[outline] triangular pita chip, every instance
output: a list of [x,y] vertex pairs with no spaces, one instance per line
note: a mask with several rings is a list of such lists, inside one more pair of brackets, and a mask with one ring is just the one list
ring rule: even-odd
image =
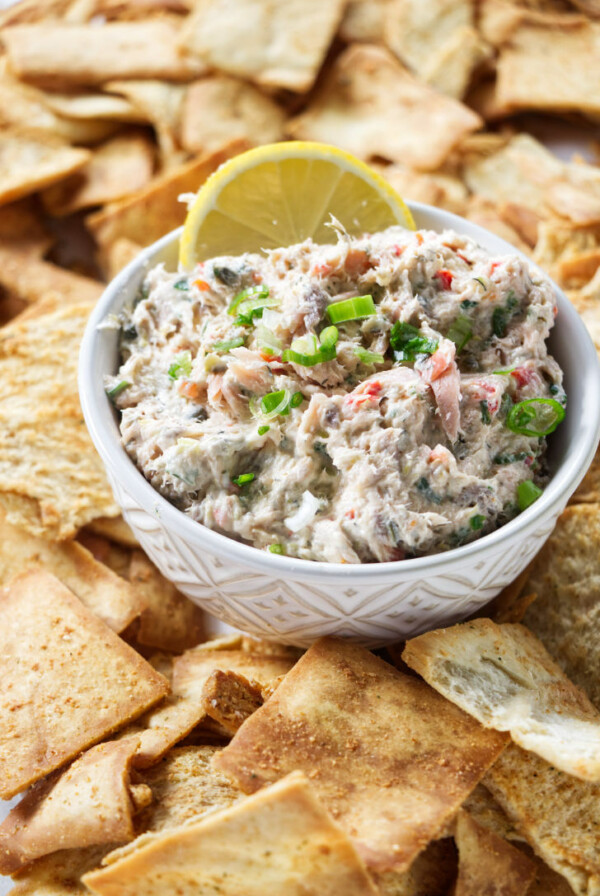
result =
[[92,892],[104,896],[155,896],[167,892],[176,892],[181,896],[195,896],[212,891],[226,896],[282,896],[370,896],[376,896],[377,892],[349,839],[333,822],[316,798],[306,778],[298,772],[219,813],[212,813],[203,819],[157,836],[140,848],[104,868],[85,876],[84,882]]
[[600,781],[600,715],[584,693],[575,686],[552,659],[536,636],[520,624],[496,624],[490,619],[482,618],[424,634],[408,641],[402,656],[405,662],[422,676],[435,689],[487,727],[510,732],[513,741],[539,755],[560,769],[585,780]]
[[96,868],[110,849],[105,846],[84,849],[62,850],[37,860],[16,875],[14,888],[10,891],[10,896],[89,896],[89,892],[80,879],[83,874]]
[[535,865],[525,854],[489,830],[479,825],[467,812],[461,811],[458,815],[455,838],[459,852],[459,871],[455,891],[455,896],[525,896],[534,877]]
[[288,124],[287,131],[291,137],[334,143],[362,158],[382,157],[417,169],[430,170],[440,166],[453,148],[463,137],[480,127],[482,121],[475,113],[452,98],[444,96],[416,79],[393,55],[381,47],[357,44],[346,49],[324,76],[322,85],[307,110]]
[[95,535],[102,536],[111,541],[129,548],[134,548],[139,547],[139,542],[131,529],[122,516],[112,518],[100,517],[91,521],[87,526],[87,530]]
[[1,240],[0,245],[0,287],[4,288],[11,294],[30,303],[35,303],[50,298],[58,299],[58,305],[95,303],[104,290],[104,284],[92,279],[73,272],[41,259],[32,257],[30,246],[24,241],[16,246],[12,240]]
[[26,573],[14,579],[8,589],[0,593],[0,651],[3,667],[3,698],[0,702],[0,797],[9,798],[50,772],[58,768],[80,752],[137,716],[167,693],[169,683],[102,622],[85,608],[73,594],[51,575],[40,570]]
[[[177,157],[182,162],[182,151],[177,138],[180,122],[182,105],[187,89],[186,85],[154,79],[130,80],[112,81],[104,85],[104,89],[120,95],[131,103],[142,120],[151,124],[155,131],[159,147],[162,169],[173,168]],[[221,147],[230,138],[226,138],[217,148]]]
[[90,157],[88,150],[67,146],[60,140],[39,132],[4,129],[0,133],[0,204],[7,203],[32,193],[61,179],[83,167]]
[[298,768],[308,774],[320,798],[339,824],[351,835],[368,865],[377,871],[406,870],[419,852],[438,835],[507,743],[505,736],[485,729],[422,682],[401,673],[360,646],[325,637],[311,647],[288,674],[270,699],[244,723],[228,746],[214,758],[216,767],[237,782],[245,792],[252,792]]

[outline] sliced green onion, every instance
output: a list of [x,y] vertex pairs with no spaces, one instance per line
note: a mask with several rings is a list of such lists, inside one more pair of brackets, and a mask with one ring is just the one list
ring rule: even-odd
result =
[[397,321],[393,326],[390,335],[390,341],[394,354],[396,360],[415,361],[418,354],[432,354],[438,349],[438,341],[424,336],[423,336],[419,329],[408,323]]
[[229,340],[218,341],[212,346],[212,350],[218,352],[220,351],[227,352],[234,348],[241,347],[244,343],[244,337],[240,336],[241,337],[235,337]]
[[267,416],[273,413],[278,414],[288,410],[289,407],[290,395],[288,390],[284,389],[269,393],[263,396],[260,403],[262,412]]
[[312,366],[332,360],[336,357],[335,343],[338,337],[337,327],[327,327],[320,335],[326,339],[326,344],[319,344],[314,334],[308,334],[293,341],[289,349],[285,350],[282,355],[282,361],[295,363],[305,366]]
[[365,364],[371,364],[384,363],[385,359],[382,354],[370,351],[361,346],[354,346],[354,352],[361,362]]
[[256,328],[256,335],[259,348],[263,353],[271,355],[279,355],[282,348],[281,340],[267,327],[263,324],[259,323]]
[[189,283],[186,277],[174,283],[174,288],[178,290],[185,291],[189,290]]
[[538,499],[543,494],[543,490],[530,480],[526,480],[518,484],[517,491],[517,502],[520,510],[524,511]]
[[514,367],[512,368],[506,369],[496,370],[491,373],[494,375],[510,375],[516,368]]
[[519,402],[512,407],[507,416],[506,425],[510,430],[516,433],[541,438],[553,432],[565,417],[565,411],[561,404],[553,399],[535,398]]
[[236,477],[232,478],[232,482],[240,487],[242,487],[252,482],[255,477],[255,473],[244,473]]
[[272,544],[268,546],[268,551],[274,554],[285,555],[284,545],[277,543]]
[[270,430],[270,426],[268,425],[263,425],[259,427],[257,431],[259,436],[261,436],[265,434]]
[[296,391],[292,396],[290,400],[290,407],[293,408],[300,406],[304,400],[304,397],[301,391]]
[[338,329],[334,326],[329,326],[322,331],[319,336],[321,348],[326,349],[331,349],[337,343],[339,336]]
[[191,374],[192,364],[191,352],[188,350],[180,353],[175,358],[168,370],[168,374],[172,379],[176,379],[183,375],[188,376]]
[[371,294],[355,297],[330,304],[326,310],[329,318],[332,323],[336,323],[368,317],[376,314],[376,308]]
[[233,315],[237,312],[238,306],[244,301],[252,299],[267,299],[269,296],[269,289],[264,285],[259,285],[250,287],[237,293],[228,307],[228,314]]
[[485,291],[487,291],[489,287],[489,283],[482,277],[476,277],[472,279],[481,285]]
[[106,391],[107,397],[112,400],[114,399],[124,391],[132,385],[130,382],[122,380],[111,389]]
[[447,334],[447,338],[455,343],[457,352],[460,352],[472,337],[473,333],[470,320],[464,315],[459,315],[452,324]]
[[271,308],[279,305],[279,300],[275,297],[260,297],[249,299],[240,303],[237,307],[236,325],[250,325],[255,318],[261,318],[265,308]]
[[469,523],[470,528],[475,531],[478,531],[483,528],[486,519],[484,515],[477,514],[470,518]]

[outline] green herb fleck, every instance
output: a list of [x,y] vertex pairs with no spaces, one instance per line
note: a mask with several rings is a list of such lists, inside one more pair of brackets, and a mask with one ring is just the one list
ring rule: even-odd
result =
[[275,543],[268,546],[268,551],[274,554],[285,555],[285,550],[283,545],[279,543]]
[[485,516],[477,514],[470,518],[469,523],[470,528],[474,531],[478,531],[482,529],[484,525],[486,520]]
[[261,436],[265,434],[270,430],[270,426],[268,425],[261,425],[258,429],[258,435]]
[[252,482],[255,478],[255,473],[244,473],[232,478],[232,482],[238,486],[242,487]]
[[168,370],[168,376],[175,380],[182,376],[188,376],[191,374],[192,364],[191,352],[189,350],[181,352],[177,355]]

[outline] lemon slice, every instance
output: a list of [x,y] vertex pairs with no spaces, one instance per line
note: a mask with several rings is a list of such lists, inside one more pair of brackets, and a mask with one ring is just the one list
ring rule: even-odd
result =
[[189,271],[196,263],[218,255],[234,255],[296,244],[310,237],[317,243],[333,242],[334,235],[329,224],[332,214],[352,236],[374,232],[399,224],[414,231],[415,225],[410,212],[403,201],[380,175],[350,154],[335,147],[313,142],[283,142],[255,148],[228,161],[209,177],[198,193],[188,213],[180,244],[180,264]]

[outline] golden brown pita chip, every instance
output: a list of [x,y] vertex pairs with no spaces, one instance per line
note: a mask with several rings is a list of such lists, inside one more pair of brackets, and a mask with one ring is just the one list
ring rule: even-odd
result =
[[188,87],[183,105],[180,138],[181,145],[190,152],[208,152],[217,150],[232,138],[244,138],[254,145],[282,140],[284,122],[286,117],[283,109],[253,86],[235,78],[222,75],[217,75],[194,82]]
[[288,674],[270,699],[244,723],[229,745],[215,759],[216,767],[237,782],[245,792],[252,792],[297,768],[308,773],[317,793],[339,824],[351,834],[367,864],[376,871],[406,870],[416,856],[441,830],[507,743],[504,736],[486,730],[416,678],[405,676],[361,647],[326,637],[311,647]]
[[530,856],[535,866],[535,876],[530,888],[527,892],[527,896],[574,896],[574,891],[568,883],[565,878],[558,874],[546,865],[540,858],[530,851]]
[[142,246],[126,237],[118,238],[118,239],[108,247],[105,254],[106,258],[106,262],[105,266],[107,279],[111,280],[132,261],[133,261],[142,250]]
[[307,779],[298,772],[221,812],[212,813],[199,821],[156,836],[138,849],[104,868],[85,876],[84,882],[92,892],[106,896],[152,896],[171,891],[186,896],[213,891],[228,896],[282,896],[340,896],[376,896],[377,892],[351,842],[335,824],[315,797]]
[[0,331],[0,377],[3,385],[0,400],[0,505],[5,509],[7,522],[25,529],[32,534],[58,540],[70,537],[85,523],[100,516],[119,515],[101,461],[93,446],[82,418],[77,388],[77,365],[79,345],[91,306],[82,304],[69,306],[28,320],[15,320]]
[[87,224],[101,246],[108,247],[119,237],[125,237],[143,246],[149,245],[166,233],[182,224],[186,214],[186,206],[177,200],[180,194],[197,190],[211,173],[229,158],[248,148],[244,141],[234,141],[219,151],[193,160],[166,174],[156,178],[135,196],[110,206],[87,217]]
[[477,615],[487,616],[497,623],[518,623],[522,621],[527,608],[538,596],[532,593],[523,596],[523,591],[530,571],[526,568],[514,581],[507,586],[488,604],[484,607],[482,613]]
[[363,41],[371,43],[384,43],[387,10],[392,0],[350,0],[347,6],[339,28],[339,35],[341,39],[348,43]]
[[140,116],[133,104],[123,97],[115,96],[108,93],[90,92],[62,93],[54,91],[43,92],[39,91],[39,96],[42,102],[52,111],[61,117],[83,121],[104,119],[128,122],[140,122]]
[[2,35],[11,68],[23,80],[36,82],[46,86],[85,85],[98,85],[116,78],[159,78],[176,81],[187,80],[202,73],[205,67],[196,60],[182,55],[177,50],[179,27],[178,19],[162,18],[142,22],[108,23],[92,27],[85,25],[53,23],[18,25],[6,28]]
[[184,31],[183,44],[186,50],[213,68],[271,87],[280,87],[302,92],[309,89],[314,81],[341,19],[345,4],[344,0],[331,0],[327,4],[316,0],[287,0],[286,4],[271,0],[238,0],[234,6],[224,0],[201,0],[196,4]]
[[203,640],[204,636],[203,614],[200,608],[177,590],[173,584],[163,577],[158,570],[141,551],[137,550],[132,553],[129,572],[129,580],[143,601],[145,608],[141,614],[136,631],[136,639],[139,644],[177,653],[181,652]]
[[529,109],[575,111],[594,114],[600,113],[600,25],[575,16],[570,24],[566,16],[557,21],[523,23],[512,36],[509,44],[502,50],[498,62],[498,93],[500,102],[509,104],[516,109]]
[[93,520],[88,524],[87,529],[94,534],[101,536],[126,547],[132,548],[139,547],[137,539],[130,527],[121,516],[113,518],[101,517]]
[[36,245],[41,248],[42,254],[49,246],[47,240],[49,235],[41,219],[40,209],[36,197],[27,197],[13,203],[4,205],[0,217],[0,241],[10,240],[14,248],[19,242],[32,248]]
[[600,451],[597,451],[592,463],[580,485],[570,500],[571,504],[587,503],[596,504],[600,503]]
[[145,607],[143,592],[121,578],[97,560],[80,544],[72,541],[57,543],[38,538],[8,524],[0,518],[0,586],[5,586],[16,575],[34,566],[40,566],[57,578],[79,598],[84,605],[114,631],[121,632]]
[[154,165],[154,146],[148,135],[138,131],[122,132],[95,149],[90,160],[79,173],[45,190],[42,196],[43,205],[48,213],[59,216],[70,214],[82,209],[121,199],[134,193],[146,186],[152,177]]
[[580,781],[556,769],[534,754],[525,751],[515,745],[511,745],[488,772],[484,782],[509,816],[525,836],[536,852],[552,869],[566,878],[578,896],[590,896],[597,893],[600,885],[600,842],[597,834],[600,824],[600,784]]
[[187,13],[193,5],[193,0],[94,0],[94,15],[104,15],[109,19],[129,20],[130,19],[145,18],[151,14],[168,11],[178,13]]
[[506,224],[519,234],[521,238],[529,247],[533,248],[536,244],[538,240],[538,228],[540,221],[539,215],[525,206],[515,202],[505,202],[500,205],[498,210],[501,218]]
[[469,795],[461,807],[476,821],[478,825],[492,832],[498,837],[506,840],[523,842],[524,838],[499,804],[483,784],[478,784],[474,791]]
[[525,854],[489,830],[479,825],[467,812],[461,811],[458,815],[456,830],[456,841],[459,852],[459,871],[454,896],[480,896],[484,893],[490,896],[525,896],[535,875],[535,865]]
[[[133,821],[134,806],[130,776],[131,761],[137,746],[137,739],[133,739],[101,744],[87,751],[65,771],[51,776],[33,787],[0,826],[0,872],[4,874],[12,873],[35,859],[58,850],[127,842],[135,836]],[[148,785],[140,785],[148,790]]]
[[50,297],[58,298],[63,306],[73,303],[96,302],[104,288],[104,284],[35,257],[37,250],[32,254],[32,244],[24,241],[18,243],[8,240],[0,240],[0,286],[4,287],[9,293],[30,303],[42,301]]
[[524,253],[530,254],[530,248],[521,238],[517,231],[512,228],[501,216],[496,203],[477,195],[470,197],[467,203],[465,215],[468,219],[494,233],[502,238]]
[[439,172],[426,173],[417,171],[399,164],[394,164],[387,166],[381,166],[380,172],[397,192],[406,199],[433,205],[439,208],[443,208],[458,214],[464,214],[466,209],[468,191],[464,184],[459,178],[447,173]]
[[557,526],[531,566],[529,577],[525,588],[537,592],[538,598],[527,611],[523,621],[540,639],[571,680],[585,691],[596,706],[600,708],[600,645],[597,633],[600,625],[600,557],[598,551],[600,536],[600,504],[575,504],[567,508],[559,518]]
[[82,167],[91,156],[87,150],[66,146],[60,141],[40,132],[13,130],[6,128],[0,130],[0,204],[9,202],[36,191],[67,176]]
[[[152,125],[156,133],[162,166],[165,170],[174,166],[179,155],[179,165],[184,161],[177,137],[179,131],[182,105],[186,91],[186,86],[154,79],[138,80],[112,81],[104,85],[104,89],[126,98],[133,105],[141,119]],[[227,135],[217,149],[230,139]]]
[[202,692],[202,701],[206,714],[221,725],[230,734],[234,734],[245,720],[263,704],[262,687],[236,672],[216,670],[207,679]]
[[457,869],[456,851],[452,841],[448,838],[431,843],[419,854],[407,871],[399,873],[395,872],[374,873],[372,877],[381,896],[449,896],[451,885],[456,877]]
[[0,652],[3,658],[3,699],[0,705],[0,797],[9,798],[75,756],[84,749],[137,716],[167,693],[169,683],[96,617],[54,577],[39,569],[16,577],[0,597]]
[[513,741],[568,773],[585,780],[600,781],[600,714],[582,691],[572,684],[532,632],[518,623],[498,625],[490,619],[481,618],[447,628],[429,632],[408,641],[402,656],[405,662],[442,695],[476,718],[483,726],[510,732]]
[[385,49],[370,45],[354,45],[343,52],[323,79],[322,86],[306,111],[290,122],[287,128],[288,134],[296,138],[334,143],[362,158],[382,157],[421,170],[435,169],[441,165],[453,147],[467,134],[481,126],[481,119],[469,109],[451,98],[441,95],[415,78]]
[[89,892],[80,879],[83,874],[96,868],[108,851],[106,846],[72,850],[62,850],[39,859],[15,875],[15,887],[10,891],[12,896],[89,896]]

